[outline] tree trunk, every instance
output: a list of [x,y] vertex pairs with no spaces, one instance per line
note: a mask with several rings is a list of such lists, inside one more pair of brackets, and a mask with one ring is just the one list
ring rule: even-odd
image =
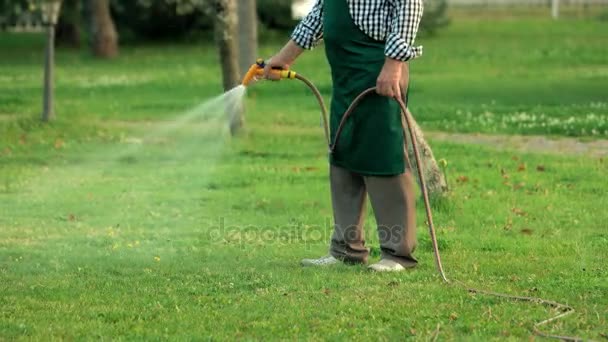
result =
[[58,45],[63,45],[78,48],[81,46],[81,37],[82,39],[81,30],[81,2],[78,0],[63,0],[61,15],[56,30],[56,41]]
[[[240,75],[238,62],[237,13],[236,0],[215,0],[214,26],[216,43],[218,47],[223,79],[223,85],[224,91],[229,91],[240,83]],[[237,113],[230,113],[230,130],[233,135],[237,133],[243,125],[244,121],[241,110]]]
[[118,55],[118,35],[113,20],[111,16],[109,0],[90,0],[92,41],[92,50],[95,55],[102,58],[112,58]]
[[256,0],[242,0],[238,2],[238,18],[239,64],[241,75],[242,78],[252,64],[255,62],[258,57],[258,22]]

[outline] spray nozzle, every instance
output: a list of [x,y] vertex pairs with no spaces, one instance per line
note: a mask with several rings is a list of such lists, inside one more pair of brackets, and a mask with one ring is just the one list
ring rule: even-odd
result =
[[[263,78],[264,74],[264,69],[266,65],[265,61],[262,58],[257,59],[255,64],[253,64],[243,78],[242,85],[247,86],[253,81]],[[274,73],[278,75],[280,79],[294,79],[296,76],[296,72],[289,70],[284,70],[280,68],[273,68],[270,73]]]

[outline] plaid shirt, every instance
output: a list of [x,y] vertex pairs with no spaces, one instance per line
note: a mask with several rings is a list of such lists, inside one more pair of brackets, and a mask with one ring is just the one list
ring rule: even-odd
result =
[[[418,57],[422,54],[422,46],[413,46],[423,11],[423,0],[347,0],[351,16],[356,25],[365,33],[373,39],[386,42],[385,55],[393,59],[405,61]],[[323,0],[317,0],[312,10],[296,27],[291,37],[300,47],[310,49],[323,38]],[[338,0],[326,0],[330,1],[340,1]]]

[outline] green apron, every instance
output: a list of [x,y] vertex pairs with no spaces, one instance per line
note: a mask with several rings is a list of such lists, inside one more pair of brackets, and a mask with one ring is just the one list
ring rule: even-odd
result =
[[[385,62],[384,48],[385,42],[372,39],[359,29],[353,21],[349,11],[347,0],[324,0],[324,38],[326,55],[331,68],[333,88],[330,116],[331,138],[333,142],[341,118],[354,99],[363,91],[376,85],[376,81]],[[363,175],[396,175],[404,172],[404,139],[399,106],[393,99],[375,94],[371,94],[363,100],[347,121],[337,143],[337,148],[330,157],[330,163]]]

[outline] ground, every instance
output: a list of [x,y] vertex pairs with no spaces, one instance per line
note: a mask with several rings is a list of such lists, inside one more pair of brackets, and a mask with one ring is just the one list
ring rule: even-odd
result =
[[[1,34],[0,45],[0,340],[25,339],[248,339],[414,339],[520,340],[532,336],[531,325],[556,313],[542,306],[468,294],[459,287],[442,284],[435,270],[421,203],[418,207],[419,268],[401,274],[371,274],[362,266],[341,266],[330,269],[303,269],[298,266],[299,258],[325,255],[331,226],[326,157],[314,98],[297,82],[257,84],[247,91],[247,130],[231,140],[204,116],[213,106],[194,107],[220,93],[220,81],[215,49],[211,44],[125,47],[117,61],[97,61],[83,51],[60,50],[58,54],[57,121],[47,125],[38,123],[43,43],[39,36]],[[484,145],[440,137],[469,134],[569,136],[586,141],[602,141],[608,137],[608,32],[605,21],[571,19],[555,22],[535,17],[455,20],[435,37],[422,37],[426,56],[412,64],[412,112],[428,135],[436,156],[448,160],[449,197],[433,202],[439,242],[448,276],[472,286],[519,295],[539,296],[573,305],[578,313],[548,326],[550,332],[599,339],[608,333],[607,211],[605,155],[578,153],[549,154],[501,146],[489,139]],[[303,57],[294,68],[312,79],[328,98],[331,87],[321,47]],[[374,261],[378,258],[378,247],[371,212],[366,227]],[[265,57],[279,46],[274,38],[262,44]]]

